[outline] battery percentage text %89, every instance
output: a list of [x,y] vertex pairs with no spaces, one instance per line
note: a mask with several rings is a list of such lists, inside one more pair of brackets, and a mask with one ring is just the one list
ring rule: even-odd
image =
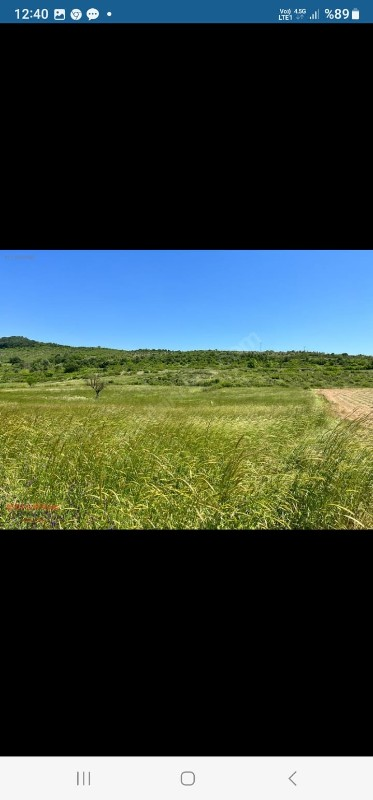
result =
[[325,14],[328,19],[347,19],[349,16],[349,10],[347,9],[334,9],[336,10],[329,9],[325,9]]

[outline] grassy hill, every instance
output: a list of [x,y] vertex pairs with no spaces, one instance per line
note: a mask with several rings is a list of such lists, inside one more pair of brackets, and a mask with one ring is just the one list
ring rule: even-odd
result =
[[109,385],[98,402],[83,381],[76,381],[3,388],[0,392],[0,422],[2,442],[0,453],[0,529],[97,530],[152,529],[370,529],[373,524],[373,428],[354,420],[337,419],[325,398],[301,388],[222,388],[207,392],[203,388]]
[[131,351],[97,347],[74,347],[52,343],[43,343],[20,336],[0,337],[0,385],[15,383],[26,384],[31,375],[34,383],[80,379],[96,372],[114,379],[116,383],[161,385],[198,386],[216,388],[234,386],[254,386],[347,387],[352,386],[373,387],[373,356],[298,351],[278,352],[198,350],[190,351],[177,351],[157,349],[143,349]]
[[[69,347],[51,343],[45,344],[20,337],[0,338],[0,420],[2,443],[0,454],[0,530],[15,530],[228,529],[370,529],[373,523],[373,428],[368,419],[373,385],[373,357],[347,354],[209,351],[126,350]],[[325,398],[312,390],[311,386],[334,387],[368,386],[368,392],[345,392],[367,411],[365,420],[340,418]],[[111,377],[98,402],[83,378],[95,371]],[[33,378],[37,385],[29,387],[26,380]]]

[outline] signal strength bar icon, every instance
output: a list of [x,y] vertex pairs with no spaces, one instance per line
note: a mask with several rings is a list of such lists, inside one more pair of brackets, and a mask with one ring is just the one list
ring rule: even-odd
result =
[[318,9],[317,11],[316,11],[312,14],[311,14],[309,18],[312,19],[319,19],[320,14]]

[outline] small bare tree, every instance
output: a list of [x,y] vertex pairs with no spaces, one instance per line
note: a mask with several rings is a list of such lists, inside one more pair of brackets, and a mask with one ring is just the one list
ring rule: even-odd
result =
[[87,385],[94,389],[96,393],[96,399],[98,399],[100,392],[105,388],[106,384],[102,379],[98,373],[96,373],[88,378],[87,381]]

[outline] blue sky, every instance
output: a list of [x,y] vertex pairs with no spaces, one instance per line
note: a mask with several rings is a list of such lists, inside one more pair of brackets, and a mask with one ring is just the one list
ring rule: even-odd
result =
[[137,251],[1,250],[0,255],[0,336],[21,335],[41,341],[78,346],[97,346],[130,349],[142,348],[252,350],[310,350],[373,354],[373,251],[316,250],[162,251]]

